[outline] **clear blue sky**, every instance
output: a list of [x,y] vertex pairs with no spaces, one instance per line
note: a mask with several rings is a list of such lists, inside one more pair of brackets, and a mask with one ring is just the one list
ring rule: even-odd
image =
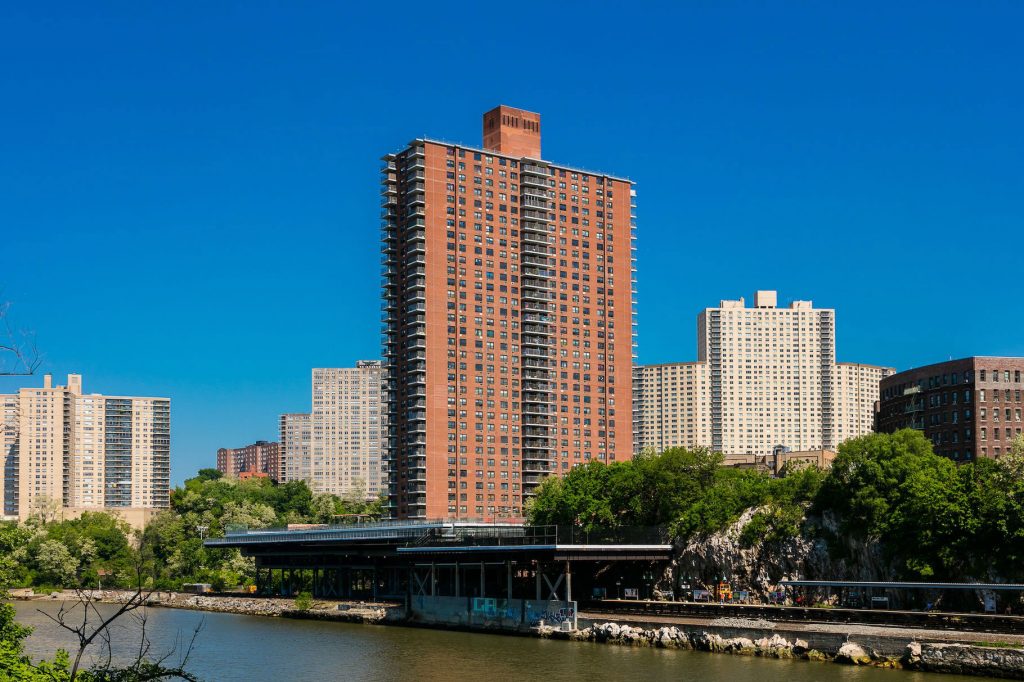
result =
[[[837,309],[839,358],[908,367],[970,354],[1024,355],[1021,254],[1024,243],[1024,59],[1020,43],[1024,4],[1013,2],[707,2],[668,3],[269,3],[6,3],[0,27],[0,285],[19,326],[36,329],[49,372],[83,372],[87,391],[171,396],[173,481],[213,463],[216,448],[275,438],[278,413],[309,409],[309,369],[379,357],[378,158],[420,134],[479,145],[481,113],[500,102],[542,113],[546,158],[629,176],[638,182],[640,361],[659,362],[695,358],[695,318],[700,308],[766,288]],[[22,383],[4,379],[0,391]]]

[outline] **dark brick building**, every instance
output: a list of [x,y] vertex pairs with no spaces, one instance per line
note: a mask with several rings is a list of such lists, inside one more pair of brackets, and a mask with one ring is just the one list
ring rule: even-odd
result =
[[1009,451],[1014,437],[1022,433],[1024,358],[996,357],[971,357],[931,365],[898,373],[882,380],[880,386],[880,401],[876,420],[878,431],[888,434],[903,428],[914,428],[922,431],[932,442],[936,452],[957,461],[967,461],[980,457],[997,457]]
[[217,451],[217,469],[221,471],[228,477],[239,478],[241,473],[258,474],[265,474],[275,481],[279,480],[279,442],[258,441],[250,445],[232,449],[222,448]]

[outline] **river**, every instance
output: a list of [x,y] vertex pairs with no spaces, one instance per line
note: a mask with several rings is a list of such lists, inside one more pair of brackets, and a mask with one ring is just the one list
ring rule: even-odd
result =
[[[204,623],[187,668],[208,681],[301,680],[403,680],[407,681],[506,680],[679,680],[745,682],[793,681],[908,682],[963,682],[980,679],[796,661],[784,661],[709,653],[546,640],[535,638],[373,625],[360,625],[155,608],[147,610],[146,628],[156,653],[168,650],[179,636],[187,640],[198,622]],[[36,629],[25,647],[33,657],[52,656],[56,647],[70,648],[75,641],[37,610],[56,614],[59,604],[39,601],[15,603],[19,621]],[[121,655],[138,646],[137,625],[124,617],[116,632]],[[99,605],[101,612],[111,613],[113,606]]]

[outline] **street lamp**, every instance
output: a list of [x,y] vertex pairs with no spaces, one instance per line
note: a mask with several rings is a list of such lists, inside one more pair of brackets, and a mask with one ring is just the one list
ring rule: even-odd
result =
[[[205,533],[209,530],[209,526],[205,525],[196,525],[196,529],[200,535],[201,543],[202,543],[205,537]],[[201,569],[204,568],[203,561],[204,552],[198,552],[199,560],[199,566]]]
[[622,599],[622,595],[621,588],[622,583],[621,578],[616,580],[617,592],[618,592],[617,597],[620,601]]

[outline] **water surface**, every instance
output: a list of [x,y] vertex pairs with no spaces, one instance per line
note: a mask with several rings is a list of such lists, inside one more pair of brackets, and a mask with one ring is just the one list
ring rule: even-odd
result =
[[[173,648],[177,638],[188,640],[195,625],[204,623],[187,669],[209,681],[292,680],[411,680],[427,682],[465,680],[693,680],[703,682],[766,682],[776,680],[800,682],[962,682],[979,679],[796,661],[785,661],[699,652],[542,640],[535,638],[387,626],[345,624],[155,608],[147,610],[146,630],[157,653]],[[53,602],[16,602],[19,621],[37,628],[26,644],[32,656],[51,656],[57,647],[69,648],[76,642],[36,609],[55,614],[60,606]],[[138,645],[137,624],[125,618],[117,630],[115,655],[129,655]],[[102,613],[112,613],[114,606],[98,605]]]

